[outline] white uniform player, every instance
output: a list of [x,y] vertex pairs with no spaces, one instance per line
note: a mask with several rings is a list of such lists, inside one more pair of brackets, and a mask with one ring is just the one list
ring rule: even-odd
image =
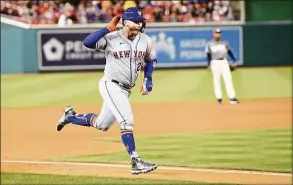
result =
[[83,126],[94,127],[100,130],[107,131],[113,124],[116,120],[120,123],[121,137],[123,142],[132,161],[132,168],[131,170],[133,174],[147,173],[156,169],[157,165],[143,161],[136,152],[134,137],[133,133],[134,123],[133,113],[131,107],[129,99],[131,93],[131,89],[135,86],[138,75],[144,65],[144,79],[141,90],[143,95],[147,95],[152,89],[152,75],[156,62],[156,55],[150,37],[142,33],[146,24],[144,19],[140,10],[136,8],[127,8],[122,16],[123,29],[117,31],[116,26],[120,18],[119,16],[114,17],[107,27],[103,29],[93,33],[86,38],[83,42],[86,47],[105,51],[106,63],[103,77],[99,82],[99,91],[104,102],[100,114],[91,113],[85,114],[77,114],[72,107],[66,107],[63,115],[58,122],[57,129],[59,131],[66,125],[70,123]]
[[214,92],[217,99],[220,104],[222,103],[222,96],[221,81],[221,77],[222,75],[225,83],[226,91],[229,97],[231,105],[232,104],[237,104],[240,102],[236,99],[235,95],[235,91],[233,86],[232,77],[229,64],[227,58],[228,53],[233,60],[234,61],[232,65],[237,66],[237,63],[235,58],[232,52],[228,42],[220,40],[221,34],[221,30],[217,28],[214,32],[214,40],[210,41],[206,46],[205,50],[207,54],[209,66],[211,69],[213,76],[213,82]]

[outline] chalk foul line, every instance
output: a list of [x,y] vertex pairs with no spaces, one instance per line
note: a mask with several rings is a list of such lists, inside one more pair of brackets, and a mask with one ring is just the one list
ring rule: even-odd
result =
[[[277,176],[283,176],[292,177],[292,174],[282,173],[271,172],[251,171],[234,170],[216,169],[201,169],[197,168],[179,167],[160,166],[159,165],[158,170],[175,171],[191,171],[204,172],[221,173],[232,174],[230,173],[237,174],[245,174],[256,175]],[[83,166],[90,166],[103,167],[124,168],[130,168],[130,166],[128,165],[116,164],[96,163],[91,163],[71,162],[63,162],[43,161],[32,161],[12,160],[4,160],[0,162],[3,163],[11,163],[26,164],[30,164],[51,165],[62,165]]]

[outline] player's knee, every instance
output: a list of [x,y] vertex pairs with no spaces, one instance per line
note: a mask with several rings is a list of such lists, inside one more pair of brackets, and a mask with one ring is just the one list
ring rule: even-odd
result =
[[109,126],[101,125],[96,125],[95,128],[99,130],[106,131],[108,131],[110,127]]
[[110,127],[111,126],[108,126],[112,124],[107,124],[104,122],[100,122],[97,118],[97,121],[96,119],[93,125],[93,127],[94,127],[99,130],[106,131],[108,131]]
[[108,131],[109,129],[109,127],[99,127],[96,129],[104,131]]
[[128,115],[130,116],[125,116],[124,119],[120,124],[120,129],[123,130],[133,130],[134,128],[134,120],[132,115]]

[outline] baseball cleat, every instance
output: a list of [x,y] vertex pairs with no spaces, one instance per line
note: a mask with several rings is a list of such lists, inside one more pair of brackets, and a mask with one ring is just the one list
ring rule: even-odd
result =
[[139,158],[133,158],[132,161],[132,167],[131,171],[133,175],[136,175],[144,173],[148,173],[156,169],[157,169],[158,166],[155,164],[151,164],[153,163],[146,162]]
[[218,103],[221,104],[222,104],[222,99],[217,99]]
[[230,100],[230,104],[239,104],[239,101],[235,98],[231,98]]
[[74,115],[76,114],[72,107],[70,106],[66,106],[62,116],[59,120],[57,126],[57,131],[61,131],[66,124],[70,123],[67,119],[68,116],[70,115]]

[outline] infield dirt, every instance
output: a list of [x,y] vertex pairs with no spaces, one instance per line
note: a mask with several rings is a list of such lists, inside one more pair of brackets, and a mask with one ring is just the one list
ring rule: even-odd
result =
[[[292,180],[292,176],[288,174],[262,174],[239,171],[231,171],[227,172],[220,170],[205,171],[193,170],[160,169],[148,174],[133,177],[127,168],[119,168],[103,166],[90,166],[50,163],[38,164],[12,163],[7,161],[13,160],[22,161],[49,161],[56,158],[113,152],[124,150],[123,144],[111,142],[94,140],[93,138],[116,137],[120,137],[118,124],[115,124],[109,131],[104,132],[91,128],[80,127],[72,125],[67,126],[62,132],[56,132],[56,123],[63,111],[63,107],[38,107],[36,108],[25,108],[19,109],[15,108],[5,109],[1,109],[1,144],[2,148],[1,153],[1,171],[10,172],[25,172],[58,174],[81,175],[92,175],[112,177],[165,179],[172,180],[185,180],[203,182],[220,182],[244,184],[291,184]],[[231,105],[227,103],[219,105],[214,102],[194,102],[172,103],[155,103],[133,104],[133,110],[135,118],[135,136],[158,134],[177,133],[192,133],[205,131],[234,130],[245,130],[279,128],[291,128],[292,114],[292,98],[286,99],[273,99],[247,100],[243,101],[238,105]],[[74,108],[79,112],[99,112],[99,106],[80,106]]]

